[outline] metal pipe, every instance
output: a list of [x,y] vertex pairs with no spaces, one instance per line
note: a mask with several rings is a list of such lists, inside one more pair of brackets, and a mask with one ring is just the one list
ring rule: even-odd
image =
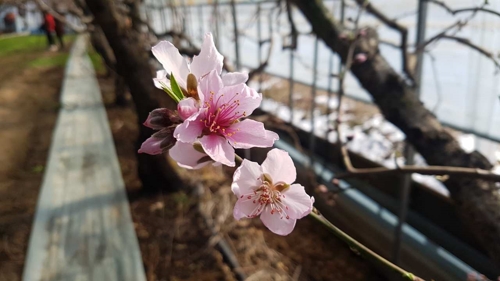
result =
[[310,141],[310,152],[311,166],[312,164],[314,159],[315,141],[315,113],[314,115],[316,104],[315,100],[316,96],[316,82],[318,74],[318,67],[319,39],[320,38],[316,37],[314,48],[313,74],[313,79],[311,89],[311,108],[310,112],[311,116],[311,120]]
[[[402,177],[402,188],[400,198],[400,208],[398,214],[398,223],[395,228],[393,250],[393,261],[396,265],[399,263],[401,247],[402,227],[406,219],[408,211],[411,192],[412,174],[407,174]],[[425,41],[425,35],[427,15],[427,0],[419,0],[417,24],[417,33],[416,44],[417,46],[421,44]],[[421,82],[423,59],[423,52],[417,52],[417,59],[415,77],[417,87],[415,92],[418,97],[421,93]],[[414,163],[415,150],[409,143],[405,143],[404,156],[406,160],[405,165],[413,165]]]
[[161,32],[163,32],[167,30],[167,26],[166,13],[166,6],[164,0],[161,0],[162,6],[160,10],[159,8],[161,20]]
[[204,24],[203,19],[203,6],[199,5],[201,6],[198,6],[198,18],[199,26],[200,40],[203,40],[204,35],[203,24]]
[[[256,14],[257,20],[257,31],[258,49],[258,64],[259,66],[262,62],[262,43],[261,24],[261,3],[257,4],[257,10]],[[262,92],[262,73],[260,73],[259,76],[258,83],[259,87],[258,92]]]
[[289,78],[289,100],[290,120],[290,124],[293,124],[294,118],[294,113],[293,106],[294,102],[293,101],[294,81],[294,51],[291,47],[290,49],[289,68],[290,73]]
[[[327,94],[328,92],[327,105],[326,113],[327,119],[327,126],[328,128],[329,116],[331,112],[330,107],[330,105],[333,91],[332,87],[333,81],[333,77],[331,76],[333,73],[333,63],[334,53],[330,51],[329,66],[328,75],[329,75],[328,79]],[[345,2],[341,0],[340,7],[340,24],[342,25],[344,24],[345,12]],[[329,140],[328,139],[328,135],[330,131],[327,127],[325,134],[325,139]],[[338,70],[339,74],[342,70],[342,65],[339,61]],[[335,8],[334,6],[332,13],[334,12]]]
[[215,25],[216,39],[215,44],[218,50],[221,51],[222,51],[220,37],[221,37],[220,33],[219,18],[219,5],[218,0],[215,0],[213,5],[214,7],[214,11],[213,15],[215,18]]
[[235,45],[235,61],[236,69],[239,70],[240,70],[240,65],[239,46],[239,36],[238,31],[237,18],[236,9],[235,0],[231,0],[231,7],[233,23],[233,29]]

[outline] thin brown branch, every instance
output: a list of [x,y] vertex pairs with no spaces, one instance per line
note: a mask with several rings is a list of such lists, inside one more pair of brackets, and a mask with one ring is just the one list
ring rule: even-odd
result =
[[271,36],[269,40],[269,49],[265,60],[263,62],[262,61],[258,67],[252,70],[248,73],[248,80],[251,80],[255,75],[260,73],[264,71],[264,70],[268,65],[271,57],[273,46],[274,41],[271,34]]
[[444,39],[453,40],[461,44],[469,47],[477,51],[489,59],[492,60],[495,65],[497,69],[497,71],[500,71],[500,65],[499,61],[495,58],[495,55],[491,52],[471,42],[469,39],[461,37],[455,36],[446,35],[442,35],[441,37],[440,35],[440,39]]
[[[357,35],[355,40],[353,40],[349,46],[346,62],[342,70],[339,74],[339,88],[337,96],[337,117],[335,125],[337,136],[337,141],[340,152],[341,158],[342,156],[342,161],[345,166],[347,170],[351,170],[353,167],[349,157],[348,152],[345,146],[343,145],[341,137],[340,120],[341,122],[341,112],[342,100],[344,93],[344,84],[346,73],[350,70],[353,60],[354,51],[359,38]],[[358,14],[354,23],[356,35],[358,33],[358,29],[360,17],[363,11],[369,4],[365,1],[363,5],[360,8]]]
[[448,35],[447,32],[455,28],[459,30],[466,25],[468,21],[458,21],[445,29],[439,33],[429,39],[416,48],[416,53],[423,51],[428,45],[441,39],[453,40],[463,45],[471,48],[477,51],[492,61],[497,69],[497,71],[500,71],[500,63],[497,59],[493,53],[478,45],[470,41],[469,39],[457,36],[452,35]]
[[482,7],[483,6],[477,7],[466,8],[458,9],[453,9],[445,3],[443,1],[433,0],[427,0],[428,2],[433,3],[441,7],[451,14],[454,15],[465,12],[483,12],[495,15],[500,17],[500,12]]
[[500,182],[500,175],[491,172],[487,170],[476,168],[453,167],[449,166],[428,166],[424,167],[418,166],[406,166],[393,169],[383,167],[369,168],[358,169],[352,168],[347,172],[336,175],[335,179],[343,179],[347,178],[386,175],[394,175],[415,173],[425,175],[450,175],[468,177],[490,181]]
[[291,0],[286,0],[286,4],[287,16],[290,27],[290,34],[291,42],[287,46],[283,46],[283,49],[288,49],[295,50],[297,46],[298,34],[298,32],[295,24],[293,18],[292,12],[292,7],[290,1]]
[[366,11],[374,16],[378,19],[383,23],[392,29],[398,31],[400,34],[401,40],[400,47],[402,59],[402,67],[403,71],[408,78],[414,83],[414,70],[410,67],[408,59],[408,32],[407,28],[400,24],[395,20],[391,19],[366,0],[356,0],[356,2],[359,6],[366,5]]
[[401,46],[393,42],[381,39],[379,39],[379,44],[381,44],[392,47],[398,49],[402,48],[401,47]]
[[425,50],[426,47],[432,43],[436,41],[442,36],[443,36],[449,31],[455,28],[457,28],[457,30],[459,30],[467,23],[460,21],[458,21],[453,24],[447,27],[443,30],[434,36],[430,38],[421,44],[417,46],[416,47],[415,53],[417,53]]

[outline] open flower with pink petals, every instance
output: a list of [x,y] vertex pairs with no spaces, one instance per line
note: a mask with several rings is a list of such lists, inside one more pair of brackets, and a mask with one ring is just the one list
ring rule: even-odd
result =
[[241,120],[251,114],[261,103],[263,96],[243,83],[233,85],[233,81],[227,82],[213,70],[201,80],[198,88],[204,96],[204,102],[198,112],[192,115],[176,128],[173,135],[179,142],[192,143],[199,141],[204,151],[215,161],[230,166],[234,166],[234,148],[247,149],[253,147],[271,147],[279,137],[275,132],[265,130],[263,123],[249,119]]
[[233,192],[238,198],[233,213],[235,219],[239,220],[243,218],[253,218],[259,216],[264,225],[274,233],[280,235],[287,235],[291,233],[295,226],[296,220],[302,218],[310,213],[313,207],[314,198],[307,195],[303,186],[299,184],[293,184],[296,178],[296,170],[292,160],[287,152],[277,149],[273,149],[268,154],[266,160],[260,165],[254,162],[244,159],[240,167],[235,171],[231,188]]
[[[165,69],[157,72],[157,78],[153,79],[156,86],[164,90],[178,102],[177,110],[179,118],[184,122],[175,128],[173,135],[177,141],[186,144],[199,144],[202,148],[195,152],[206,153],[213,161],[234,167],[235,148],[271,147],[278,138],[276,133],[266,130],[261,122],[248,119],[242,120],[252,113],[261,103],[262,95],[245,85],[249,75],[245,73],[227,73],[222,75],[223,58],[216,48],[211,34],[207,32],[199,55],[194,57],[190,65],[174,45],[166,41],[161,42],[152,48],[152,52]],[[188,157],[192,157],[193,148],[180,144],[171,148],[171,156],[175,157],[177,162],[186,167],[197,168],[202,165],[194,165]],[[157,147],[160,140],[155,138],[149,141],[148,146]],[[155,153],[160,150],[156,149]]]

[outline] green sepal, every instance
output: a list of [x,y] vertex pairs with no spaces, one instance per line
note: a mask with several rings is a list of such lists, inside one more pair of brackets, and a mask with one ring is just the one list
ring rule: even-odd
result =
[[162,88],[173,100],[177,103],[179,102],[178,98],[177,98],[170,88],[166,87],[166,85],[162,84],[163,87]]
[[170,78],[171,89],[175,97],[174,99],[177,103],[181,100],[184,99],[184,95],[173,74],[174,73],[171,73]]

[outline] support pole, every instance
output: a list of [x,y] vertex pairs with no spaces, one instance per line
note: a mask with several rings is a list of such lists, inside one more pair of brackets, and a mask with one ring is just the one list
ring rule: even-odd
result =
[[[400,253],[401,245],[402,227],[406,219],[409,206],[410,196],[411,192],[412,174],[405,174],[402,179],[402,188],[400,198],[400,206],[398,214],[398,223],[395,229],[394,243],[393,248],[393,261],[395,264],[399,264]],[[427,13],[427,0],[419,0],[418,8],[417,31],[416,46],[420,46],[425,40],[425,36]],[[419,97],[421,94],[421,81],[423,61],[423,56],[424,52],[417,52],[417,59],[415,76],[415,80],[417,87],[415,92]],[[407,165],[413,165],[415,152],[414,148],[407,142],[404,149],[405,163]]]

